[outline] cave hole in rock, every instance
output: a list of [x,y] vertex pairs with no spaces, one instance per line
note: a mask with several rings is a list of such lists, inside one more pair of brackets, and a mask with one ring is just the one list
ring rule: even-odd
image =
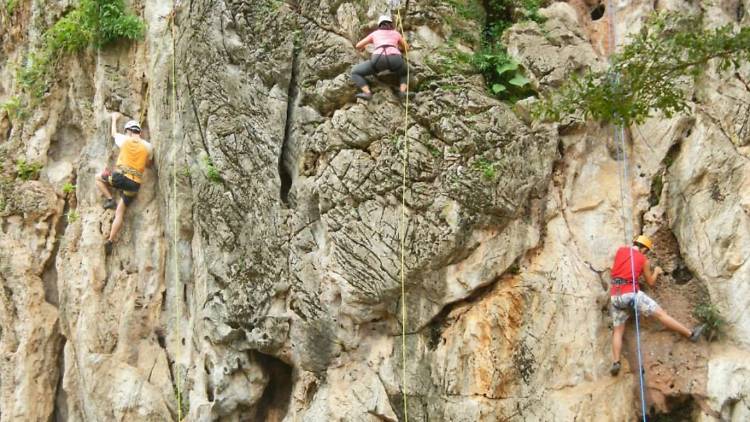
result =
[[278,359],[261,353],[257,353],[257,358],[269,380],[257,405],[256,420],[268,422],[281,422],[286,416],[291,399],[293,383],[292,376],[292,367]]
[[600,19],[604,16],[605,12],[606,9],[604,4],[600,2],[595,8],[591,10],[590,14],[592,21],[596,21]]
[[681,285],[685,284],[694,278],[693,274],[685,264],[681,262],[672,272],[671,274],[676,284]]
[[695,416],[700,408],[695,401],[692,395],[684,394],[680,394],[672,396],[666,396],[666,406],[669,411],[665,412],[660,412],[653,408],[650,411],[648,417],[648,421],[654,422],[681,421],[690,421],[695,420]]

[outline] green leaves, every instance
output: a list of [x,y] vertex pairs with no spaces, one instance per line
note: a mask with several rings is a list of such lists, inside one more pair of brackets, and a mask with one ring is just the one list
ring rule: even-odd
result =
[[507,82],[512,85],[520,88],[524,87],[530,83],[531,82],[520,73],[516,73],[514,77],[510,80]]
[[52,72],[61,56],[82,51],[89,47],[102,48],[120,39],[138,40],[142,38],[145,31],[145,26],[142,20],[136,16],[127,12],[123,0],[82,0],[77,8],[69,12],[45,32],[42,46],[37,52],[31,53],[17,73],[17,77],[24,92],[31,96],[32,100],[41,98],[48,89],[49,81],[52,77]]
[[505,85],[498,83],[496,83],[492,85],[491,89],[494,94],[500,94],[508,89],[504,86]]
[[37,179],[40,172],[43,166],[39,163],[35,162],[28,162],[24,159],[16,159],[16,176],[20,179],[25,181]]
[[518,62],[508,55],[504,48],[497,45],[492,48],[485,48],[476,53],[472,58],[470,62],[475,70],[483,74],[492,93],[498,98],[513,101],[535,94],[530,86],[530,82],[523,74]]
[[750,28],[746,27],[736,31],[731,25],[714,29],[704,29],[699,17],[661,12],[651,16],[644,27],[619,54],[613,56],[609,70],[600,72],[589,71],[581,77],[575,76],[557,92],[543,100],[535,113],[539,116],[559,121],[563,116],[581,112],[584,118],[626,125],[633,123],[641,123],[657,111],[668,117],[687,109],[686,91],[696,79],[701,78],[708,62],[715,61],[721,71],[736,68],[744,62],[750,61]]

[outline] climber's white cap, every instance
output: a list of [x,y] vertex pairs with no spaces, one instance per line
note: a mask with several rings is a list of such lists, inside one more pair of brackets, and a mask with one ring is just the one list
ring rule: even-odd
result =
[[393,22],[390,16],[388,15],[381,15],[378,20],[378,25],[379,27],[382,23],[387,22],[391,23]]
[[134,120],[131,120],[126,123],[124,127],[125,130],[131,130],[136,132],[140,132],[141,130],[140,126],[138,122]]

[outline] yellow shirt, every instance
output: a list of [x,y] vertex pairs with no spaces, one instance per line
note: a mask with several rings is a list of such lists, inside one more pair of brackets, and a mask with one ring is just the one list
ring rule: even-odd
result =
[[152,154],[152,148],[151,144],[144,140],[119,134],[115,138],[115,142],[120,148],[120,152],[116,163],[117,169],[121,171],[125,176],[138,183],[141,182],[143,173],[146,165]]

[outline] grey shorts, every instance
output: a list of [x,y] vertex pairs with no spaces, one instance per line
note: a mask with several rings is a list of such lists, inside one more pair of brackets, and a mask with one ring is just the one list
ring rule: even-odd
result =
[[[627,293],[619,296],[611,296],[610,311],[614,326],[618,326],[624,324],[628,319],[633,309],[632,301],[637,295],[633,293]],[[637,291],[638,314],[646,316],[650,316],[658,309],[659,305],[650,297],[641,291]]]

